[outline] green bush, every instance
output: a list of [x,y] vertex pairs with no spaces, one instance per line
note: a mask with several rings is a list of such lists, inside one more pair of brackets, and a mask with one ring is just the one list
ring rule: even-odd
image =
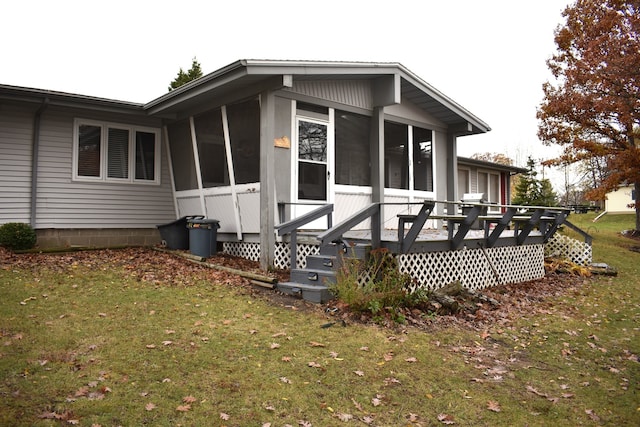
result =
[[3,246],[11,250],[25,250],[33,248],[36,243],[36,233],[30,225],[23,223],[12,222],[14,223],[7,223],[0,226],[0,246]]
[[404,274],[399,271],[397,261],[388,251],[383,249],[371,251],[368,261],[351,258],[344,258],[342,267],[337,273],[336,283],[330,288],[336,298],[346,304],[354,311],[369,312],[375,316],[380,316],[386,313],[390,315],[395,321],[402,322],[398,309],[414,306],[423,295],[418,296],[410,294],[409,289],[412,279],[408,274]]

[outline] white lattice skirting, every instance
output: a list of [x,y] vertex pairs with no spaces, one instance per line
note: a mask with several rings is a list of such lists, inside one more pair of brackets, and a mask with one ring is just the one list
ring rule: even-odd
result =
[[412,292],[419,288],[433,290],[455,281],[460,281],[465,288],[472,289],[480,289],[500,284],[517,283],[537,279],[544,277],[544,252],[543,245],[523,245],[492,248],[486,249],[484,253],[481,249],[466,249],[455,251],[403,254],[397,256],[400,271],[410,275],[418,281]]
[[556,233],[547,243],[545,246],[545,256],[550,257],[557,257],[569,260],[579,265],[585,266],[592,264],[592,247],[590,244]]
[[[452,251],[403,254],[396,256],[400,271],[411,275],[417,282],[412,292],[419,288],[434,290],[454,281],[460,281],[467,289],[480,289],[500,284],[519,283],[544,277],[544,256],[558,256],[583,265],[591,264],[592,249],[589,244],[558,234],[546,244],[497,247],[482,250],[481,248]],[[223,242],[223,252],[232,255],[256,261],[260,259],[260,247],[258,243],[233,242]],[[274,267],[281,269],[290,269],[290,248],[288,243],[278,242],[275,249]],[[319,245],[299,244],[297,248],[297,268],[306,268],[306,256],[319,253]]]
[[[223,242],[223,252],[232,255],[255,261],[259,261],[260,257],[260,247],[259,243],[232,242]],[[281,269],[289,269],[291,265],[290,260],[290,248],[289,243],[277,242],[276,244],[274,258],[274,267]],[[319,253],[319,245],[297,244],[297,267],[302,269],[306,267],[306,256]]]

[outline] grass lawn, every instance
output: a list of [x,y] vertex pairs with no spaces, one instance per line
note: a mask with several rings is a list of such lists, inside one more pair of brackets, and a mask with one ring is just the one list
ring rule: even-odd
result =
[[371,324],[343,323],[318,307],[299,309],[300,304],[279,304],[243,284],[165,253],[139,249],[54,255],[0,256],[0,426],[141,426],[331,426],[335,425],[416,426],[450,425],[511,426],[640,425],[640,253],[627,249],[640,243],[620,236],[619,231],[633,227],[633,216],[606,216],[592,224],[593,214],[573,215],[569,220],[594,235],[594,261],[608,263],[619,271],[618,277],[575,278],[575,285],[541,299],[519,298],[516,286],[511,303],[500,320],[486,324],[462,322],[455,318],[439,319],[426,329],[400,325],[392,330]]

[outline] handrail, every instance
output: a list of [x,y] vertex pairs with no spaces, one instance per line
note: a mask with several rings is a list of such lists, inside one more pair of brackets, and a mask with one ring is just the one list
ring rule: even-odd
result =
[[[323,245],[328,241],[330,242],[340,238],[354,226],[371,217],[373,222],[371,229],[372,229],[372,244],[375,248],[380,245],[380,213],[381,203],[377,202],[371,204],[340,223],[334,227],[327,230],[317,236]],[[377,244],[375,240],[376,229],[377,231]]]
[[586,244],[591,245],[593,240],[593,236],[592,236],[578,227],[567,220],[566,219],[563,223],[573,230],[579,234],[583,237]]
[[297,264],[297,231],[300,227],[324,216],[327,216],[327,224],[330,229],[332,226],[332,222],[333,204],[325,204],[312,211],[298,217],[275,226],[279,236],[291,233],[290,244],[290,261],[291,269],[295,269]]
[[304,225],[309,223],[324,216],[329,216],[329,222],[328,226],[332,227],[330,215],[333,211],[334,204],[326,204],[312,211],[298,217],[275,226],[275,229],[278,230],[278,235],[281,236],[299,228]]

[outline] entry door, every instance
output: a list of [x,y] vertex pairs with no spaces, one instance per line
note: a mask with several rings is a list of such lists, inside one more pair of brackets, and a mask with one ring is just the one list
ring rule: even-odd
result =
[[[306,118],[297,118],[296,123],[297,127],[296,186],[296,197],[298,203],[295,207],[295,217],[311,211],[321,205],[331,202],[333,151],[333,139],[331,135],[329,122]],[[327,229],[326,217],[309,224],[303,228],[310,229]]]

